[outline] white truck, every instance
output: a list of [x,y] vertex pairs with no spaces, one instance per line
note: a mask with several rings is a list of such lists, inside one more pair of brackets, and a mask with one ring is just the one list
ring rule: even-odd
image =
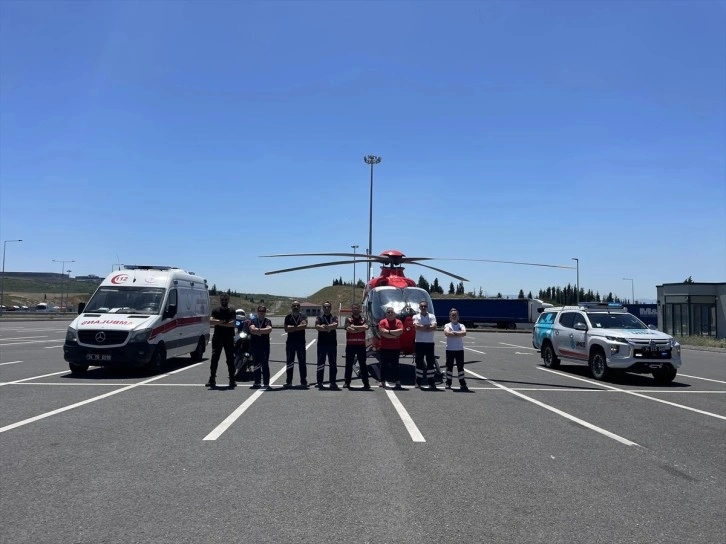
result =
[[681,365],[681,354],[680,345],[674,338],[647,325],[626,310],[620,303],[582,303],[576,306],[552,307],[543,311],[533,329],[532,343],[534,348],[540,351],[544,366],[551,368],[557,368],[562,360],[587,364],[593,377],[599,380],[606,380],[612,373],[629,372],[643,374],[650,373],[659,384],[671,383]]
[[85,307],[79,309],[79,314],[69,326],[64,345],[64,357],[73,373],[84,373],[91,366],[133,367],[142,366],[154,371],[160,370],[168,358],[189,354],[195,363],[202,360],[210,335],[210,305],[207,280],[179,268],[164,266],[127,265],[104,279]]

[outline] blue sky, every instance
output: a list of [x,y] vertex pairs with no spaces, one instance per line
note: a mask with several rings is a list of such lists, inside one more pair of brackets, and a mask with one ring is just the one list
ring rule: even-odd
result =
[[[0,5],[0,238],[25,240],[7,244],[6,271],[60,271],[63,258],[73,275],[108,274],[114,263],[175,265],[195,272],[221,288],[305,297],[339,277],[352,281],[353,265],[266,276],[265,271],[317,262],[306,258],[263,259],[258,256],[279,253],[364,251],[368,244],[369,170],[362,157],[373,153],[384,158],[374,174],[373,253],[396,248],[411,256],[510,260],[573,266],[579,257],[581,287],[630,298],[632,277],[636,299],[655,298],[657,284],[683,281],[726,282],[726,1],[493,2],[301,1],[273,2],[156,1],[150,2],[3,1]],[[429,263],[469,278],[466,290],[510,294],[576,282],[576,270],[442,260]],[[406,272],[449,287],[449,277],[411,265]]]

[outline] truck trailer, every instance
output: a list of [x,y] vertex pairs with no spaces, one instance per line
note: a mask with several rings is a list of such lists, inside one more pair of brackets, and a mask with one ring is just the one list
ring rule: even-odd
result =
[[471,327],[477,324],[493,324],[502,329],[515,329],[517,324],[527,324],[534,323],[543,309],[553,306],[538,299],[467,298],[438,298],[433,301],[438,325],[442,326],[449,321],[449,312],[453,307],[459,311],[459,321],[465,325]]

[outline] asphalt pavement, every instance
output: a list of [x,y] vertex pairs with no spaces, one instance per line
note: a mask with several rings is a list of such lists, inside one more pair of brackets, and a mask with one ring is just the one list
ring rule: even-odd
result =
[[[628,375],[617,382],[594,382],[584,366],[563,365],[557,370],[544,369],[528,335],[496,332],[466,336],[467,394],[455,390],[423,391],[413,387],[414,374],[411,357],[402,358],[404,391],[383,390],[363,391],[357,379],[352,390],[284,389],[284,333],[273,330],[271,354],[272,390],[256,390],[241,382],[237,389],[203,387],[209,373],[209,347],[203,363],[195,364],[187,357],[171,360],[165,372],[156,374],[93,368],[83,377],[71,376],[61,354],[67,321],[0,322],[0,543],[72,543],[387,542],[719,543],[726,531],[726,353],[683,350],[684,365],[673,384],[658,387],[650,376]],[[307,332],[309,382],[315,375],[315,331]],[[343,378],[343,345],[338,345],[339,385]],[[438,332],[436,352],[444,362],[443,334]]]

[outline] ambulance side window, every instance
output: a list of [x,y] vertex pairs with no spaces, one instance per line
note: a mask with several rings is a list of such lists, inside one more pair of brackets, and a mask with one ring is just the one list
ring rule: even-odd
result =
[[178,302],[177,289],[171,289],[169,293],[168,303],[167,305],[167,309],[165,313],[165,317],[174,317],[177,312]]

